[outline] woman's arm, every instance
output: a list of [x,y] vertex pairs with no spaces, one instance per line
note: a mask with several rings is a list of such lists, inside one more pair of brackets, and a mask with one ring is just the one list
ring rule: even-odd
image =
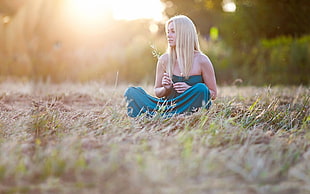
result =
[[208,57],[206,55],[202,54],[200,57],[200,64],[203,78],[204,82],[207,86],[209,89],[211,94],[211,98],[214,100],[217,96],[217,92],[216,79],[214,69],[212,63]]
[[165,96],[169,95],[170,92],[172,87],[172,81],[169,76],[166,72],[166,69],[168,61],[168,56],[169,55],[165,54],[158,59],[156,71],[155,88],[154,86],[155,95],[160,98]]

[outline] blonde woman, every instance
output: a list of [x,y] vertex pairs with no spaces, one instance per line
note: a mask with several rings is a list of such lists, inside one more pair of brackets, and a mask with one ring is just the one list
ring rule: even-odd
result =
[[140,87],[129,87],[124,94],[127,102],[127,112],[129,116],[136,117],[142,114],[152,115],[157,114],[161,114],[167,116],[171,116],[177,114],[189,113],[197,111],[200,108],[208,108],[211,104],[211,99],[215,99],[217,95],[217,91],[215,74],[213,66],[208,57],[200,51],[200,48],[196,28],[192,21],[187,16],[179,15],[169,19],[166,23],[166,32],[168,43],[167,52],[159,57],[157,64],[155,84],[154,90],[156,97],[150,96]]

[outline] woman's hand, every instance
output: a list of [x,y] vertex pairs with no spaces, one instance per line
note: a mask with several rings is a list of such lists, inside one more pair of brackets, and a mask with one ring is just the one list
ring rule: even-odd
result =
[[179,93],[183,93],[185,91],[189,88],[192,86],[190,86],[184,82],[178,82],[173,84],[173,88]]
[[162,81],[162,85],[166,90],[170,90],[172,87],[173,83],[171,79],[168,74],[169,73],[164,73],[163,76]]

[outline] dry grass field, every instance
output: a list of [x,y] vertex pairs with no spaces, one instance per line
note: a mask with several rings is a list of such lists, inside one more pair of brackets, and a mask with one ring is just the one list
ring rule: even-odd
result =
[[[209,111],[202,110],[189,116],[176,116],[169,119],[158,117],[151,118],[141,117],[134,119],[127,117],[123,94],[127,86],[108,86],[99,82],[91,82],[83,84],[64,83],[60,84],[34,83],[17,83],[8,81],[0,83],[0,193],[127,193],[131,194],[146,193],[167,193],[171,194],[204,193],[225,193],[251,194],[280,193],[310,193],[310,87],[219,87],[219,96]],[[151,92],[153,86],[142,86]]]

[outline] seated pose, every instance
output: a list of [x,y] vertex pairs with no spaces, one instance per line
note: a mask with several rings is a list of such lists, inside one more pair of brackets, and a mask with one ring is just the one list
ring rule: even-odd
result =
[[207,56],[200,51],[200,50],[196,28],[192,21],[187,16],[181,15],[170,18],[166,23],[166,32],[168,43],[167,52],[159,57],[156,70],[155,88],[154,89],[156,97],[149,95],[140,87],[129,87],[124,94],[127,104],[127,114],[133,118],[145,113],[149,116],[160,114],[166,116],[171,116],[176,114],[191,113],[196,111],[200,108],[209,108],[211,104],[211,99],[215,99],[217,94],[216,80],[213,65]]

